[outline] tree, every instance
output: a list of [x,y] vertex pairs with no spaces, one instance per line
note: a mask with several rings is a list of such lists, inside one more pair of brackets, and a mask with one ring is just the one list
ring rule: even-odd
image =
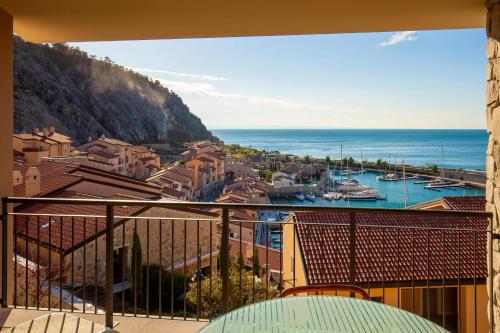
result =
[[266,174],[266,183],[272,183],[272,176],[273,174],[271,170],[269,170]]
[[376,163],[378,171],[379,170],[382,168],[382,161],[383,163],[382,159],[377,159]]
[[433,175],[437,175],[439,173],[438,166],[436,164],[432,164],[434,165],[431,165],[431,171]]
[[[244,305],[249,304],[263,300],[273,298],[277,296],[277,290],[269,284],[269,289],[266,289],[266,282],[256,278],[251,270],[242,269],[241,272],[237,263],[232,263],[229,270],[229,289],[230,293],[228,310],[231,311]],[[205,318],[222,313],[222,279],[219,271],[215,274],[213,274],[211,279],[212,287],[210,296],[210,278],[205,278],[200,282],[201,288],[201,316]],[[198,281],[190,282],[189,289],[186,295],[187,302],[196,307],[198,296]],[[240,272],[241,274],[241,286],[240,283]],[[253,296],[255,291],[255,299]],[[254,290],[253,285],[256,285]]]
[[134,231],[132,244],[131,275],[133,288],[136,292],[138,304],[139,305],[141,304],[143,296],[142,287],[142,252],[140,239],[137,233],[136,228]]
[[326,156],[325,161],[326,164],[331,164],[332,161],[331,160],[330,156]]
[[252,269],[254,277],[255,276],[260,277],[261,271],[261,267],[260,265],[258,253],[256,249],[254,249],[253,254],[253,265]]
[[304,160],[305,163],[310,163],[311,161],[311,156],[309,155],[305,155]]

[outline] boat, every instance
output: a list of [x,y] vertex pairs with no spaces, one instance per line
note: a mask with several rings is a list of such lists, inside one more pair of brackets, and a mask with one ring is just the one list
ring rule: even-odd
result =
[[305,200],[306,199],[310,201],[314,202],[316,198],[315,195],[316,194],[311,193],[310,194],[306,194],[305,196]]
[[303,193],[297,193],[296,195],[295,193],[295,198],[300,201],[304,201],[305,197]]
[[359,184],[359,183],[356,179],[352,178],[344,178],[340,180],[336,180],[335,183],[336,186],[358,186]]
[[382,196],[375,191],[371,190],[364,190],[366,191],[354,192],[343,196],[344,200],[363,201],[365,201],[386,200],[387,198]]
[[463,182],[456,182],[458,183],[453,182],[449,182],[443,181],[444,182],[440,182],[432,183],[423,187],[426,189],[432,189],[430,190],[442,188],[453,189],[457,187],[464,187],[467,185]]
[[338,199],[342,198],[342,194],[337,192],[330,192],[326,193],[322,196],[324,200],[325,199],[330,201],[335,200],[340,200]]
[[326,200],[331,201],[333,200],[333,196],[332,193],[326,193],[322,195],[322,198]]
[[394,173],[390,173],[382,176],[377,176],[377,180],[384,181],[398,181],[403,179],[396,174]]

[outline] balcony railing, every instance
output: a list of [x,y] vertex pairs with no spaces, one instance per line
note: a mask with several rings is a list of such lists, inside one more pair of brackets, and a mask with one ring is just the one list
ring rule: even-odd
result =
[[[486,317],[494,318],[492,304],[487,305],[487,291],[492,294],[491,270],[493,265],[491,256],[493,235],[489,225],[490,213],[473,211],[372,209],[306,206],[148,201],[47,198],[12,198],[2,200],[3,241],[2,256],[2,295],[12,294],[11,302],[4,296],[3,306],[64,311],[105,313],[107,328],[112,326],[114,314],[204,320],[209,320],[239,306],[275,297],[284,289],[306,284],[350,284],[365,288],[372,299],[415,312],[453,331],[473,332],[480,331]],[[268,211],[292,213],[288,219],[279,222],[240,218],[235,211],[257,216]],[[7,252],[7,223],[13,221],[13,254]],[[12,254],[14,262],[13,272],[7,272],[7,262]],[[11,203],[15,207],[13,213],[6,210]]]

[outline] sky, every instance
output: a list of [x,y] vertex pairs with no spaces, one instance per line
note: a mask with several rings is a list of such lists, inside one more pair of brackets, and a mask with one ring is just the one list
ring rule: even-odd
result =
[[117,63],[158,80],[181,97],[193,113],[200,117],[208,129],[278,128],[485,128],[485,32],[481,29],[466,30],[420,31],[323,35],[162,40],[79,43],[70,44],[98,57],[108,57]]

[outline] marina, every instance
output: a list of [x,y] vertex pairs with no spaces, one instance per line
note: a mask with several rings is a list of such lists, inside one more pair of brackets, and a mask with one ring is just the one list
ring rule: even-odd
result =
[[[382,181],[378,178],[380,174],[373,172],[366,172],[353,175],[347,178],[334,174],[333,170],[330,170],[330,176],[333,181],[335,186],[327,191],[323,194],[316,193],[314,201],[307,200],[304,193],[288,196],[270,198],[272,203],[281,204],[306,205],[341,206],[360,207],[387,208],[404,208],[406,200],[406,206],[409,206],[436,199],[445,196],[475,196],[484,195],[484,189],[468,187],[462,182],[450,182],[439,178],[433,179],[423,179],[408,175],[405,182],[401,176],[397,180],[391,181]],[[377,194],[379,198],[374,198]]]

